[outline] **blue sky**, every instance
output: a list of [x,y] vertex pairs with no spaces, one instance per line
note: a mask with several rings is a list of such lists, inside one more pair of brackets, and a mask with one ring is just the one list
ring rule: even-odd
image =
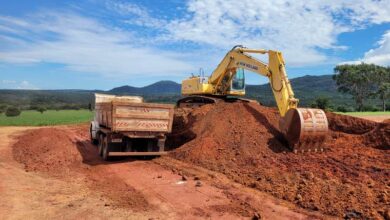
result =
[[[159,80],[172,80],[178,82],[203,68],[206,74],[211,73],[227,51],[237,44],[241,44],[247,47],[279,50],[283,52],[286,61],[289,78],[307,75],[331,74],[335,65],[342,63],[355,63],[364,62],[387,66],[390,65],[390,0],[330,0],[326,1],[280,0],[241,0],[239,5],[236,0],[194,0],[182,1],[178,0],[154,1],[150,0],[138,1],[102,0],[52,1],[46,0],[0,0],[0,88],[19,89],[110,89],[121,85],[144,86]],[[263,84],[267,79],[252,73],[247,73],[247,84]]]

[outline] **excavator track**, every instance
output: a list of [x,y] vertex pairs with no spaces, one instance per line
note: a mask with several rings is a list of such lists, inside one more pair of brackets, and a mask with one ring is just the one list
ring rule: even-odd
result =
[[177,102],[177,106],[181,108],[190,108],[199,107],[206,104],[214,104],[220,101],[221,101],[221,99],[216,97],[202,96],[198,96],[188,96],[178,100]]
[[197,107],[208,104],[215,104],[219,102],[234,102],[238,101],[252,103],[258,103],[256,100],[248,99],[237,97],[221,97],[215,96],[217,97],[211,96],[192,95],[181,99],[177,101],[177,106],[183,108],[183,107],[192,108]]
[[326,115],[324,111],[320,109],[304,108],[298,108],[296,109],[289,109],[284,117],[280,121],[280,129],[288,143],[293,152],[297,153],[304,152],[323,152],[323,145],[326,139],[328,132],[328,123]]

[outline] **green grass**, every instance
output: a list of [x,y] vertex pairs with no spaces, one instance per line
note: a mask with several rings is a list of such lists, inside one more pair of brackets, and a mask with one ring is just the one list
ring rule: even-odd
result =
[[381,116],[385,115],[386,116],[390,116],[390,111],[383,112],[379,111],[375,112],[348,112],[344,113],[342,112],[338,112],[336,113],[343,114],[353,116]]
[[93,112],[86,110],[59,110],[61,111],[50,110],[46,111],[42,114],[39,112],[31,110],[23,111],[20,116],[12,117],[6,117],[4,113],[0,115],[0,126],[35,126],[56,125],[60,125],[81,123],[91,121],[93,118]]

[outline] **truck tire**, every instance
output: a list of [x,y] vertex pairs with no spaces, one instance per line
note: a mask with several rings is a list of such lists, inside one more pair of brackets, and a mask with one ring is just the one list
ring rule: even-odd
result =
[[103,150],[103,145],[104,145],[103,141],[104,137],[103,134],[99,134],[98,139],[98,152],[99,156],[102,156]]
[[103,139],[103,143],[102,156],[103,160],[108,161],[110,159],[109,155],[110,149],[107,136],[104,136]]

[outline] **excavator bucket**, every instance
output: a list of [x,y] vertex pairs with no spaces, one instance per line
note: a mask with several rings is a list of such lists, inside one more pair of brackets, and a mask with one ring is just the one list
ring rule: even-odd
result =
[[296,153],[301,152],[312,152],[323,151],[322,147],[327,135],[328,131],[328,123],[326,115],[324,111],[320,109],[304,108],[298,108],[296,109],[292,108],[287,111],[284,117],[280,121],[280,129],[288,143],[290,148]]

